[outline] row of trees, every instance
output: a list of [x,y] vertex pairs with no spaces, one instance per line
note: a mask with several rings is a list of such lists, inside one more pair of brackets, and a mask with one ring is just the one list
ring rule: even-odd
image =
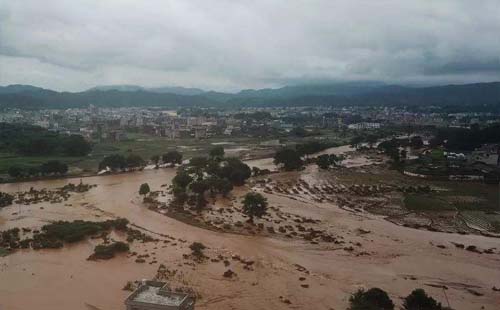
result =
[[179,152],[174,150],[166,153],[161,156],[157,155],[152,156],[151,159],[152,162],[157,165],[160,163],[160,159],[163,164],[170,164],[173,166],[177,164],[181,164],[182,163],[183,155]]
[[224,158],[224,149],[221,147],[216,147],[209,151],[209,157],[194,157],[190,159],[189,163],[179,168],[176,175],[172,181],[172,191],[175,198],[174,203],[181,206],[187,201],[189,205],[196,205],[199,209],[206,205],[205,193],[209,193],[212,198],[219,194],[226,196],[230,193],[234,186],[239,186],[244,184],[246,179],[251,176],[251,169],[238,158]]
[[[307,158],[308,156],[326,149],[338,145],[331,143],[327,143],[315,141],[312,141],[304,143],[295,145],[295,148],[286,148],[279,150],[275,153],[274,160],[275,165],[283,165],[284,170],[290,171],[299,169],[303,167],[304,163],[303,157]],[[322,163],[327,163],[323,160],[328,159],[329,165],[327,166],[335,164],[339,162],[339,158],[335,157],[329,158],[324,158],[323,156]]]
[[500,125],[497,124],[483,128],[476,125],[472,125],[470,129],[464,128],[442,128],[437,131],[434,139],[430,141],[432,146],[436,146],[440,145],[444,146],[448,149],[456,151],[466,151],[473,150],[483,144],[492,143],[500,143]]
[[[350,305],[348,310],[391,310],[395,309],[395,305],[386,292],[378,288],[372,288],[366,291],[361,289],[350,296],[349,301]],[[427,293],[422,289],[416,289],[403,299],[403,310],[442,310],[447,309],[433,298],[427,295]]]
[[49,131],[43,128],[35,126],[20,124],[12,124],[0,123],[0,148],[26,156],[44,156],[49,155],[72,156],[86,156],[92,149],[91,144],[79,135],[63,135]]
[[99,170],[102,170],[108,168],[112,170],[122,170],[128,168],[135,168],[145,166],[145,162],[140,155],[131,154],[126,157],[122,155],[118,154],[114,154],[105,157],[99,164]]
[[8,173],[11,177],[16,178],[31,177],[53,175],[65,175],[68,171],[68,166],[64,163],[57,160],[51,160],[45,163],[44,163],[39,166],[33,166],[27,167],[16,165],[12,166],[8,169]]

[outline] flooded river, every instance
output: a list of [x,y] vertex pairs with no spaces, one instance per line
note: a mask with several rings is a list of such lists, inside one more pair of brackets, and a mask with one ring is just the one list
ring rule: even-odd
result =
[[[186,241],[167,245],[152,243],[133,243],[131,250],[140,253],[148,253],[157,258],[158,264],[137,264],[132,257],[120,256],[108,261],[86,261],[98,241],[90,240],[58,250],[21,250],[0,259],[0,309],[17,310],[35,309],[42,310],[92,309],[113,310],[124,309],[123,301],[130,292],[121,290],[127,281],[151,278],[161,263],[182,273],[184,282],[201,294],[197,309],[289,309],[289,305],[283,303],[279,296],[289,299],[295,309],[345,309],[349,293],[363,286],[379,286],[389,291],[393,299],[408,294],[413,288],[423,286],[442,301],[442,290],[424,285],[440,281],[451,287],[448,293],[456,309],[478,309],[483,305],[490,310],[500,303],[499,293],[492,293],[491,286],[500,287],[500,257],[496,255],[481,255],[451,248],[447,250],[437,248],[429,243],[450,245],[451,241],[487,247],[500,247],[498,240],[479,236],[466,236],[419,231],[393,225],[375,216],[357,216],[328,204],[311,204],[269,195],[270,204],[322,219],[336,233],[345,237],[348,242],[361,242],[368,256],[355,257],[336,247],[312,244],[298,240],[239,235],[209,231],[182,223],[147,209],[141,202],[138,192],[140,184],[147,182],[154,191],[171,182],[176,170],[168,168],[156,170],[84,178],[82,182],[97,185],[88,192],[72,195],[67,202],[52,204],[48,202],[26,206],[13,205],[0,210],[0,230],[16,227],[39,227],[49,221],[83,219],[96,221],[117,217],[127,218],[130,222],[154,233],[167,234]],[[226,269],[222,263],[206,263],[194,266],[185,263],[181,255],[189,252],[188,245],[195,240],[204,243],[213,257],[220,253],[227,255],[235,254],[255,260],[255,271],[246,271],[233,263],[230,267],[239,275],[233,280],[223,279],[222,274]],[[13,192],[28,190],[32,187],[53,189],[69,183],[80,183],[80,178],[51,180],[0,185],[0,191]],[[475,286],[484,296],[468,296],[461,284]],[[267,159],[248,163],[265,168],[273,164]],[[361,227],[372,232],[365,236],[359,236],[354,232]],[[302,287],[299,277],[305,277],[309,288]],[[307,274],[297,269],[296,264],[308,269]],[[409,281],[409,274],[416,279]]]

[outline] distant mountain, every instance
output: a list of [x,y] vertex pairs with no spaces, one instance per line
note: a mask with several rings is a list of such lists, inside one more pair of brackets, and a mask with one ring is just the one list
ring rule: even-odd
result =
[[127,92],[143,91],[157,93],[168,93],[180,95],[185,95],[189,96],[202,94],[206,91],[196,88],[174,87],[164,86],[166,87],[146,88],[135,85],[104,85],[102,86],[97,86],[90,89],[87,91],[108,91],[113,90]]
[[473,106],[500,105],[500,82],[437,86],[431,87],[408,87],[396,85],[387,85],[375,82],[350,82],[325,84],[288,86],[276,89],[245,90],[235,94],[211,91],[207,92],[198,89],[171,87],[155,89],[146,89],[139,86],[130,85],[110,86],[101,86],[82,92],[58,92],[27,85],[12,85],[0,88],[0,108],[4,107],[29,109],[85,107],[91,104],[103,107],[111,107],[134,106],[146,107],[155,106],[172,108],[187,107],[215,107],[230,106],[234,107],[255,106],[297,106],[336,105],[340,106],[351,105],[417,106]]
[[303,96],[342,96],[349,97],[363,94],[380,88],[386,85],[380,82],[364,81],[358,82],[342,82],[332,83],[312,84],[308,84],[291,86],[287,86],[275,89],[245,90],[240,91],[237,95],[240,97],[250,98],[254,98],[258,97],[263,98],[289,98]]
[[147,90],[152,92],[161,93],[170,93],[180,95],[185,95],[189,96],[200,95],[204,93],[205,93],[205,91],[201,89],[195,88],[175,87],[159,87],[155,88],[148,88]]
[[142,87],[135,85],[102,85],[100,86],[96,86],[86,91],[89,91],[87,92],[98,91],[113,91],[111,90],[118,91],[128,92],[137,91],[143,91],[146,89]]
[[42,88],[29,85],[15,84],[11,85],[10,85],[3,87],[0,86],[0,94],[10,94],[25,93],[42,92],[47,91],[54,92],[49,90]]

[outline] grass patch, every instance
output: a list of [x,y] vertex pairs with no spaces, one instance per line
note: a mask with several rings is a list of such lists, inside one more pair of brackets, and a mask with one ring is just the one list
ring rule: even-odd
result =
[[10,252],[6,249],[2,247],[0,247],[0,257],[7,256],[9,253]]
[[408,210],[417,211],[437,211],[454,210],[453,206],[452,206],[445,200],[439,197],[428,195],[410,194],[405,196],[404,201],[405,206]]

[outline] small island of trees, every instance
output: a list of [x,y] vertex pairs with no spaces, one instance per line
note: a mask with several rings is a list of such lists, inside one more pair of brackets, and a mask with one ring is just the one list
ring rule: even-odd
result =
[[230,193],[234,186],[242,186],[251,175],[251,169],[239,159],[230,157],[228,158],[224,157],[224,150],[218,147],[211,150],[210,157],[194,157],[190,159],[189,163],[179,168],[176,175],[172,181],[172,192],[174,196],[173,204],[179,207],[184,205],[186,202],[190,205],[194,205],[198,208],[203,208],[207,202],[205,195],[209,194],[212,198],[219,194],[225,197]]

